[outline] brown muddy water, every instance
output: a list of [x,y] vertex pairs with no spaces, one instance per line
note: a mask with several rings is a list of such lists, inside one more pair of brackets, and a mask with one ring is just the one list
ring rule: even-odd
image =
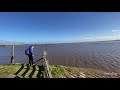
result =
[[[47,44],[47,48],[49,64],[54,65],[61,65],[72,66],[76,66],[86,68],[92,68],[96,69],[107,70],[115,72],[120,73],[120,41],[104,41],[100,42],[92,42],[76,43],[52,44]],[[21,46],[17,46],[16,44],[15,49],[15,63],[28,63],[28,57],[25,55],[24,50],[29,47],[27,45]],[[10,63],[10,59],[11,55],[12,46],[8,46],[4,47],[0,47],[0,64],[8,64]],[[46,45],[42,44],[38,45],[35,45],[34,54],[35,52],[34,61],[35,61],[42,57],[42,51],[46,49]],[[39,64],[42,62],[40,61],[39,61],[35,64]]]

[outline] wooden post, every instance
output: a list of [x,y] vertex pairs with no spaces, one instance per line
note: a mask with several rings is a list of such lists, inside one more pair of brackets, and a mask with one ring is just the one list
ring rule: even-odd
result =
[[11,58],[11,64],[14,64],[14,45],[12,46],[12,50],[11,55],[12,53]]
[[47,53],[46,51],[43,51],[43,61],[44,59],[43,65],[44,65],[47,77],[48,78],[52,78],[52,77],[51,73],[49,69],[48,60],[46,59]]

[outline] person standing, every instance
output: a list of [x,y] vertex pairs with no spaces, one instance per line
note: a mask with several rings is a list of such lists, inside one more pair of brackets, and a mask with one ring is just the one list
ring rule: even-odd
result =
[[27,49],[25,50],[25,54],[28,55],[29,59],[29,63],[31,67],[32,66],[34,65],[33,60],[34,54],[33,53],[34,45],[32,45]]

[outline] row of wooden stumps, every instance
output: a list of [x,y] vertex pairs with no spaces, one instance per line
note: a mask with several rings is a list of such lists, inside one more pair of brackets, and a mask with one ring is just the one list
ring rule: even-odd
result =
[[[52,78],[51,72],[50,71],[48,62],[47,57],[47,51],[43,51],[43,56],[42,54],[43,58],[43,66],[44,66],[47,78]],[[12,50],[11,55],[12,53],[11,58],[11,64],[14,64],[14,45],[12,46]]]

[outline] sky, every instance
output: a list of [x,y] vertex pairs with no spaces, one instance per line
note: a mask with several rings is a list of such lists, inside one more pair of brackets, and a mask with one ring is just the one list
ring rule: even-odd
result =
[[75,42],[81,42],[96,41],[109,40],[113,40],[120,39],[120,12],[0,12],[0,40],[11,41],[31,43],[31,42],[48,43],[56,43]]

